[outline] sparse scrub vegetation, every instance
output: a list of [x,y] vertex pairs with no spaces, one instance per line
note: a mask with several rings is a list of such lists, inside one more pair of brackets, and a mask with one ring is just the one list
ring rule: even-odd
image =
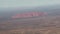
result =
[[2,21],[4,22],[0,23],[0,34],[60,34],[60,16],[48,16],[44,17],[40,17],[36,18],[38,17],[34,18],[22,19],[18,19],[14,20]]

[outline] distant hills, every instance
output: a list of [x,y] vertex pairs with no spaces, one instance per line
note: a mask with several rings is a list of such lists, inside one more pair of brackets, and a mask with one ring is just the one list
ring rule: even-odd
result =
[[4,18],[9,18],[14,15],[19,13],[32,12],[37,12],[35,11],[40,12],[49,12],[47,13],[51,16],[53,15],[57,16],[55,15],[60,15],[60,5],[56,5],[52,6],[45,6],[39,7],[41,6],[35,7],[31,7],[19,8],[21,7],[17,8],[19,7],[11,8],[0,8],[0,16],[2,16]]

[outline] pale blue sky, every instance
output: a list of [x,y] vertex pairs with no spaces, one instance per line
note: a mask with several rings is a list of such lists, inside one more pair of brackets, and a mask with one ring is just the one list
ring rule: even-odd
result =
[[0,7],[27,7],[40,6],[44,6],[51,5],[60,4],[60,0],[0,0]]

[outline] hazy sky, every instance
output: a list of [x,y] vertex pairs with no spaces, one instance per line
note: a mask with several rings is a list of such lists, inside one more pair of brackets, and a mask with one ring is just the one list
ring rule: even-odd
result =
[[42,6],[51,5],[60,4],[60,0],[0,0],[0,7],[29,7],[38,6]]

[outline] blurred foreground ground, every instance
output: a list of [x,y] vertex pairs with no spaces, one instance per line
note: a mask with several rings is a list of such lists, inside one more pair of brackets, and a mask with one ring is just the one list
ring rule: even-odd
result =
[[35,17],[32,18],[20,19],[8,20],[0,22],[0,34],[60,34],[60,16],[45,16],[43,17],[37,17],[33,18]]

